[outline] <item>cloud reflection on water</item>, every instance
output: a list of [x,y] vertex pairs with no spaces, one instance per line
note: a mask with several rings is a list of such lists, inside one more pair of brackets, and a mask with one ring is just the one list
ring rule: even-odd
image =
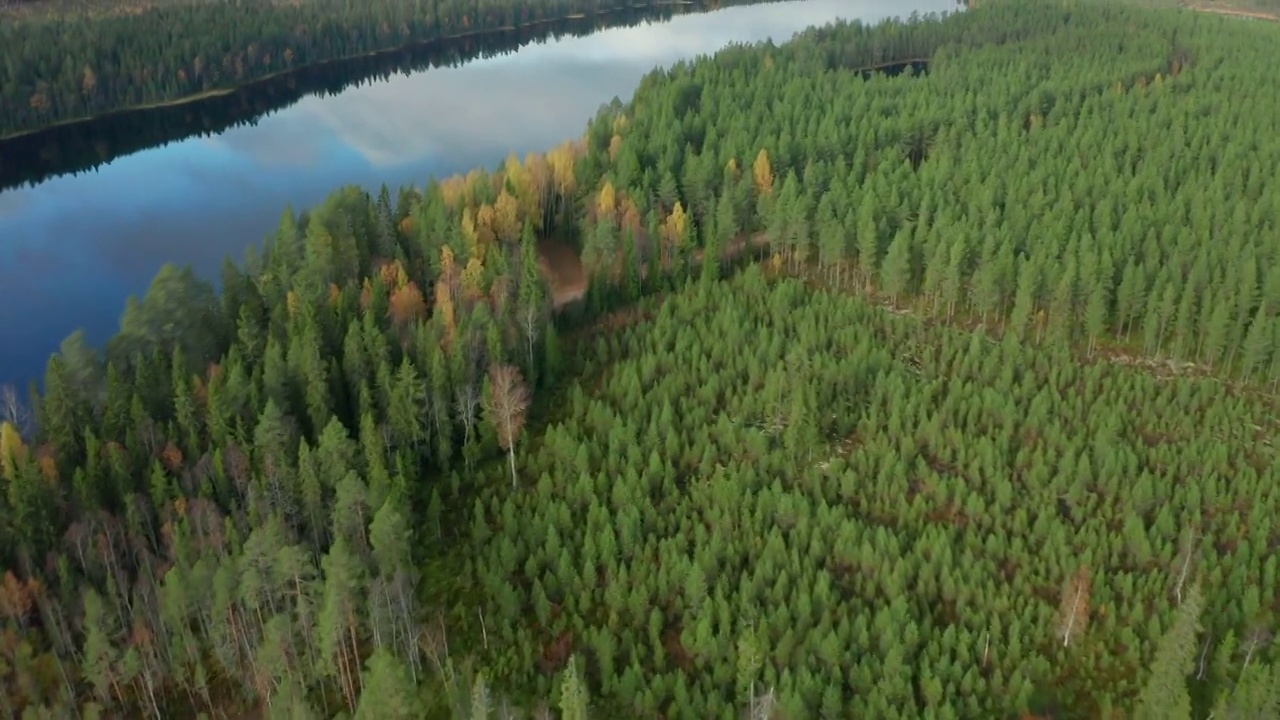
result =
[[372,82],[329,97],[311,96],[256,123],[209,138],[196,138],[117,159],[94,172],[52,179],[36,187],[0,192],[0,286],[23,304],[0,304],[0,382],[24,382],[40,373],[50,351],[79,326],[99,344],[113,333],[127,294],[143,292],[162,263],[192,264],[201,274],[214,279],[223,256],[238,255],[273,229],[286,205],[299,209],[317,204],[336,186],[355,182],[373,189],[384,182],[393,187],[463,171],[477,165],[494,166],[511,153],[543,150],[580,133],[597,108],[616,96],[628,97],[642,76],[656,66],[713,51],[733,41],[785,40],[809,25],[855,16],[870,22],[917,8],[924,12],[949,10],[950,0],[809,0],[729,9],[674,18],[671,22],[608,30],[586,37],[530,45],[514,54]]

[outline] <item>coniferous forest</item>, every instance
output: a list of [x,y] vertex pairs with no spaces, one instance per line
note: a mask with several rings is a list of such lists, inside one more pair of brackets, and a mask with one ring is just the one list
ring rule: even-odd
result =
[[[127,303],[116,338],[99,350],[73,334],[50,360],[41,392],[0,401],[1,716],[11,717],[495,718],[1273,718],[1280,712],[1277,406],[1280,358],[1280,82],[1272,72],[1280,25],[1094,0],[991,0],[956,15],[810,29],[787,44],[741,45],[648,75],[629,102],[604,105],[579,139],[496,167],[393,192],[340,188],[320,208],[283,214],[278,230],[213,282],[166,266],[145,296]],[[537,245],[551,240],[580,254],[587,287],[551,283]]]

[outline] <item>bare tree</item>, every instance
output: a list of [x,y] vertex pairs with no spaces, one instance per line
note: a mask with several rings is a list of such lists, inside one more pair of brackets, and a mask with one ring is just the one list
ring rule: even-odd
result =
[[523,301],[519,313],[518,319],[526,341],[528,367],[531,373],[534,367],[533,352],[534,346],[537,341],[542,328],[543,318],[543,309],[538,299],[532,298]]
[[523,429],[526,413],[529,403],[529,392],[517,368],[507,364],[499,364],[491,367],[489,374],[490,385],[485,400],[485,410],[487,418],[493,425],[496,431],[500,446],[508,452],[513,490],[517,489],[517,480],[514,456],[514,447]]
[[1213,638],[1212,632],[1206,636],[1204,644],[1197,663],[1197,671],[1196,678],[1199,682],[1204,679],[1205,674],[1207,667],[1206,663],[1208,650],[1210,649]]
[[446,666],[449,653],[446,628],[441,614],[437,613],[434,622],[428,621],[420,627],[417,639],[418,646],[427,656],[442,679],[447,675]]
[[752,696],[749,711],[749,720],[770,720],[773,718],[776,705],[776,699],[774,690],[771,686],[767,692],[759,696]]
[[34,420],[32,412],[21,400],[15,387],[9,384],[0,385],[0,423],[6,422],[11,423],[24,439],[29,438],[33,428]]
[[1194,567],[1196,544],[1198,538],[1195,529],[1189,529],[1185,534],[1177,562],[1178,572],[1175,583],[1174,591],[1178,604],[1181,605],[1183,598],[1183,590],[1187,580]]
[[515,720],[522,717],[522,715],[506,696],[500,698],[497,711],[497,716],[498,720]]
[[464,427],[464,446],[468,443],[476,422],[481,399],[478,389],[474,381],[460,382],[455,391],[455,406],[458,416]]
[[1082,565],[1064,586],[1059,611],[1058,632],[1062,637],[1064,647],[1068,647],[1072,638],[1086,629],[1089,618],[1090,604],[1091,577],[1087,566]]
[[1272,638],[1270,633],[1262,624],[1255,624],[1250,630],[1245,641],[1246,651],[1241,670],[1241,673],[1248,669],[1254,656],[1259,647],[1269,644]]
[[76,688],[71,680],[64,661],[77,662],[77,651],[66,615],[56,598],[51,597],[43,587],[36,587],[34,598],[38,610],[42,626],[46,631],[51,641],[54,659],[69,696],[73,701],[77,698]]

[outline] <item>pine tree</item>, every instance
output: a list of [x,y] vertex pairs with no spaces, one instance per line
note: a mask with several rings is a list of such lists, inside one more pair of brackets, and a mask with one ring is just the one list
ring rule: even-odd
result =
[[417,696],[417,690],[403,662],[385,649],[378,649],[370,656],[366,663],[364,689],[354,715],[354,720],[416,720],[423,717],[423,710]]
[[1203,599],[1198,583],[1189,586],[1182,603],[1176,610],[1172,624],[1157,644],[1148,679],[1139,696],[1134,714],[1135,720],[1187,720],[1191,718],[1192,706],[1185,678],[1194,668]]
[[912,268],[911,247],[911,239],[909,233],[901,231],[895,237],[889,247],[880,272],[881,283],[885,292],[889,294],[891,300],[896,303],[899,297],[910,290]]
[[1273,322],[1269,316],[1265,303],[1258,308],[1244,341],[1244,347],[1241,359],[1241,370],[1246,378],[1255,378],[1259,372],[1263,371],[1267,368],[1272,349]]
[[571,656],[561,677],[559,688],[561,720],[587,720],[588,716],[587,712],[589,698],[587,689],[578,671],[575,657]]

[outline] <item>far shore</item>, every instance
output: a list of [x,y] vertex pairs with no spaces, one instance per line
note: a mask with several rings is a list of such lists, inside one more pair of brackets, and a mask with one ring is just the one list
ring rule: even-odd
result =
[[[96,121],[105,117],[189,104],[231,94],[240,89],[281,77],[304,69],[317,67],[419,47],[441,42],[471,38],[535,27],[556,22],[586,19],[587,15],[579,13],[559,18],[548,19],[517,26],[508,26],[454,34],[381,49],[369,52],[343,56],[322,61],[300,65],[257,77],[236,85],[216,88],[172,99],[122,107],[94,115],[76,117],[21,131],[0,135],[0,143],[39,133],[54,128]],[[656,6],[689,6],[698,4],[691,0],[661,0],[654,5],[638,4],[598,13],[593,17],[602,17],[626,10],[641,10]]]

